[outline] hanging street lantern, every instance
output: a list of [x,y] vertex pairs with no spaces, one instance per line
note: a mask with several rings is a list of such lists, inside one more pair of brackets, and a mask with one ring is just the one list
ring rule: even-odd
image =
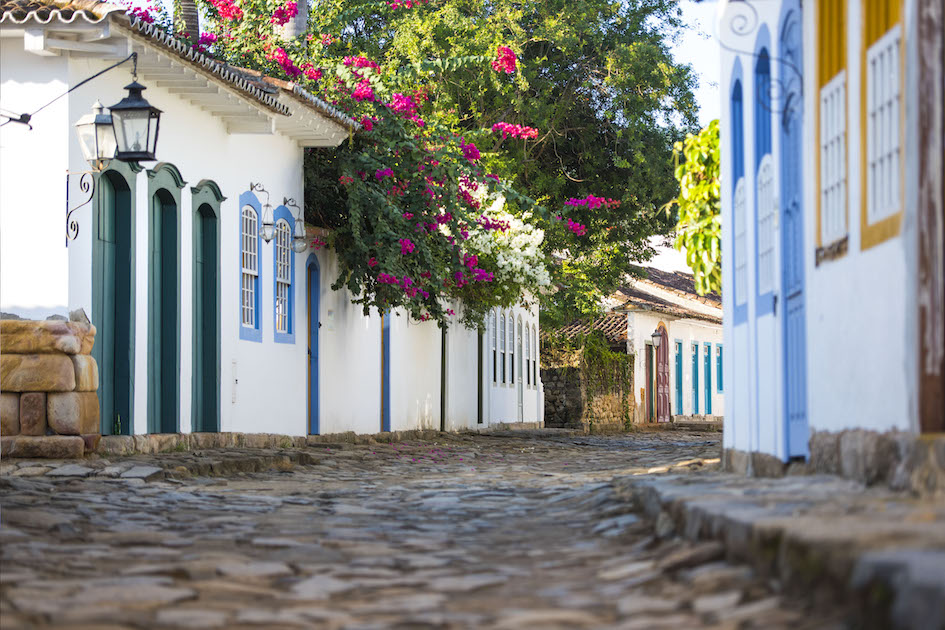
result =
[[81,149],[86,160],[94,171],[101,171],[115,155],[117,145],[111,115],[104,113],[104,107],[100,101],[96,101],[93,106],[92,113],[85,115],[78,120],[75,126]]
[[146,86],[143,86],[135,80],[125,87],[129,94],[110,108],[117,145],[116,159],[128,162],[156,161],[155,155],[159,129],[161,110],[154,107],[141,95]]
[[293,237],[292,248],[294,252],[299,253],[306,251],[309,245],[306,239],[306,232],[304,224],[304,215],[301,209],[296,202],[294,198],[284,198],[283,205],[295,209]]
[[652,342],[654,348],[659,348],[662,338],[661,330],[657,327],[651,335]]
[[264,208],[260,231],[260,236],[267,244],[271,242],[274,237],[275,232],[274,225],[274,218],[271,205],[267,201],[264,205]]

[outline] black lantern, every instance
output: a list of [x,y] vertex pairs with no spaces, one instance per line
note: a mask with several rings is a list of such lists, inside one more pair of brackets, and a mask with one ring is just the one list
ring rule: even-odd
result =
[[155,155],[161,110],[154,107],[141,95],[146,88],[135,80],[124,88],[128,90],[128,95],[118,103],[110,107],[117,147],[115,158],[127,162],[152,161],[156,159]]
[[116,148],[116,142],[111,115],[104,113],[104,106],[97,100],[93,105],[92,113],[84,115],[75,125],[77,134],[84,157],[94,171],[101,171],[109,161],[115,156]]
[[662,338],[662,334],[658,326],[651,335],[651,337],[654,348],[659,348],[661,343]]

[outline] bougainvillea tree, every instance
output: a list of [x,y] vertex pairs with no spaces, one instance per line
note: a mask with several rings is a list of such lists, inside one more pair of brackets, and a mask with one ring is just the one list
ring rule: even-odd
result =
[[[328,239],[340,262],[336,287],[346,286],[365,309],[404,307],[414,318],[444,321],[458,307],[465,323],[479,325],[493,306],[507,306],[525,296],[542,296],[543,306],[567,313],[596,311],[601,293],[621,281],[631,259],[646,256],[645,237],[671,228],[671,221],[655,210],[676,192],[668,153],[679,127],[674,117],[687,121],[692,109],[688,70],[671,62],[664,39],[678,24],[673,0],[496,3],[483,0],[318,0],[304,16],[295,2],[263,0],[198,0],[205,31],[191,40],[207,52],[233,64],[299,83],[359,121],[364,128],[339,147],[306,153],[306,218],[331,230]],[[288,29],[301,18],[306,28]]]

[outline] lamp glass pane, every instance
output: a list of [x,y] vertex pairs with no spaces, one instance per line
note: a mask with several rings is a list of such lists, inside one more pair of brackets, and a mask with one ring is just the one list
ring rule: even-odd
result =
[[115,130],[118,150],[126,152],[143,152],[148,150],[147,142],[148,136],[148,120],[149,112],[140,110],[113,110],[112,114]]
[[114,129],[112,125],[100,124],[96,126],[96,132],[98,149],[98,153],[97,157],[101,159],[112,159],[115,155],[117,143]]
[[97,159],[95,154],[96,148],[95,127],[94,123],[85,123],[87,124],[76,125],[76,130],[82,152],[86,161]]
[[156,153],[156,145],[158,132],[159,114],[152,112],[149,117],[148,147],[148,151],[152,153]]

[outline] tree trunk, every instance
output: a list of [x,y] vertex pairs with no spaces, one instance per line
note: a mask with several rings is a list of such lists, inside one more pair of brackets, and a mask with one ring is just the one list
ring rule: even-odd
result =
[[180,33],[187,33],[189,40],[193,43],[197,43],[199,39],[199,17],[195,0],[179,0],[175,9],[174,22],[175,30]]

